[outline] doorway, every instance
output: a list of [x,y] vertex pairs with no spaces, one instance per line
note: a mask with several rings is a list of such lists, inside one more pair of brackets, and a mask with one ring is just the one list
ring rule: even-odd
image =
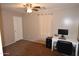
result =
[[22,28],[23,30],[22,25],[22,17],[16,16],[13,17],[14,30],[15,42],[19,40],[23,39],[23,31]]

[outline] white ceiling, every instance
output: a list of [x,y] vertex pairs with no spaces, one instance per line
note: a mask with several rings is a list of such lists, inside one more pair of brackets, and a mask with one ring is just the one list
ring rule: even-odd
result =
[[[74,7],[75,7],[79,8],[79,4],[77,3],[37,3],[39,4],[35,3],[35,5],[33,2],[33,6],[37,6],[38,5],[46,8],[47,9],[54,9],[58,8],[56,9],[61,8]],[[5,3],[1,4],[1,5],[3,9],[7,9],[14,10],[20,12],[24,12],[24,10],[23,3]]]

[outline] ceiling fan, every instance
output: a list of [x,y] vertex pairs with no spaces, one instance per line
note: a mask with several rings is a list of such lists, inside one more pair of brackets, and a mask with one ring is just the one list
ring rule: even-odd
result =
[[32,13],[32,11],[39,11],[39,9],[45,9],[45,7],[37,6],[32,6],[34,5],[29,3],[24,5],[23,5],[25,9],[26,12],[28,13]]

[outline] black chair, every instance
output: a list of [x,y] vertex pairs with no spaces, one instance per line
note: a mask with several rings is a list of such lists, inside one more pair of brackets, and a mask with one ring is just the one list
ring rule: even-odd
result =
[[63,53],[67,55],[72,55],[73,50],[73,46],[71,42],[58,40],[56,46],[56,47],[58,51]]

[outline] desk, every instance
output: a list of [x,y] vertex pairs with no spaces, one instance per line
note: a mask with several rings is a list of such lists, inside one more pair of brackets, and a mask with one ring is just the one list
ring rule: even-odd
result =
[[65,41],[67,41],[72,42],[72,43],[75,48],[75,56],[79,55],[78,54],[78,42],[74,42],[67,40],[59,39],[56,37],[57,38],[52,38],[52,52],[54,48],[55,47],[58,40]]

